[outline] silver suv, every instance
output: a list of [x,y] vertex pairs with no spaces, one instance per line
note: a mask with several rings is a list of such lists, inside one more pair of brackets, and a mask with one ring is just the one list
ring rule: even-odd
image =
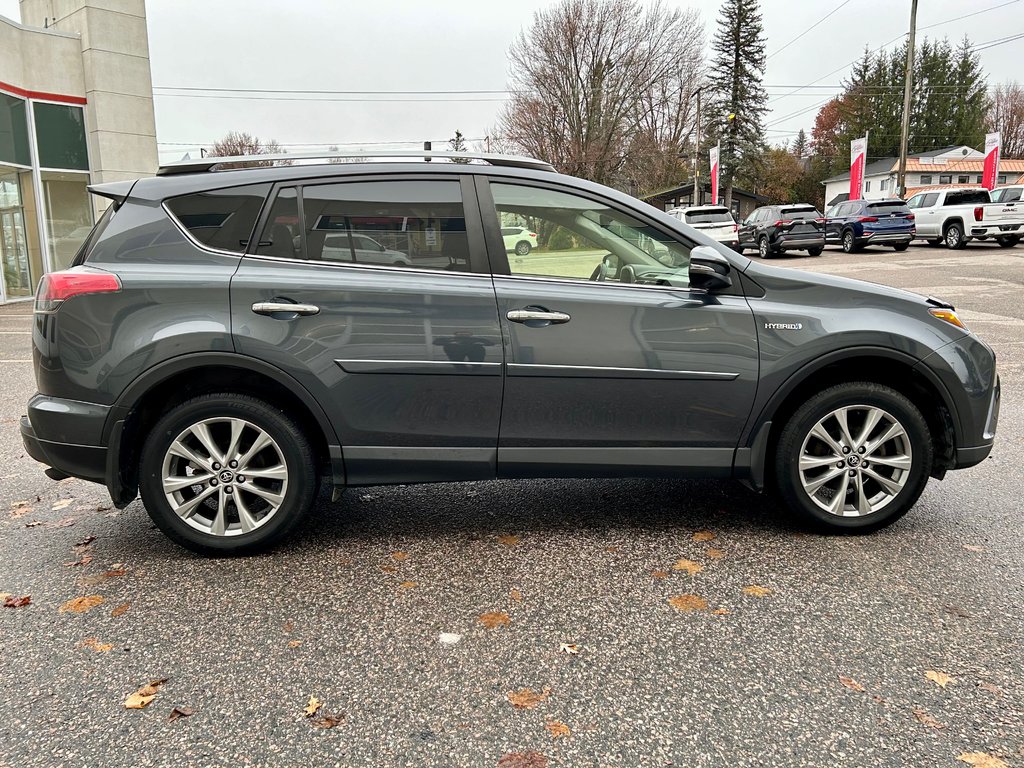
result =
[[[734,478],[777,493],[786,507],[810,524],[830,531],[869,531],[896,520],[914,504],[929,478],[979,463],[992,449],[999,407],[999,384],[992,350],[965,327],[949,303],[867,283],[758,265],[674,218],[615,190],[559,174],[541,161],[497,156],[465,156],[471,163],[442,163],[436,159],[234,169],[235,159],[215,158],[163,167],[157,177],[91,187],[110,204],[68,270],[47,274],[37,290],[33,339],[37,391],[20,423],[26,449],[55,479],[71,475],[105,484],[115,504],[123,508],[139,494],[156,524],[177,543],[207,554],[248,552],[277,542],[302,522],[322,482],[334,487],[504,478],[625,476]],[[509,254],[502,230],[526,223],[538,240],[525,254]]]

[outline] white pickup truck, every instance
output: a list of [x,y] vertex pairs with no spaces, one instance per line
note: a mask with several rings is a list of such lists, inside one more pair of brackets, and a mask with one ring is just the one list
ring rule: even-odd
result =
[[990,192],[983,188],[952,188],[920,192],[907,201],[907,206],[915,214],[916,237],[934,245],[942,243],[952,249],[962,248],[969,240],[993,238],[1001,247],[1014,247],[1024,236],[1024,205],[1016,202],[991,202]]

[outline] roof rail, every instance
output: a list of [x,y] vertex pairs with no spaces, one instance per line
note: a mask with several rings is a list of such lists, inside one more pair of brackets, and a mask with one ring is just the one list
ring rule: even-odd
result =
[[160,166],[157,172],[158,176],[211,171],[216,166],[231,165],[244,162],[263,161],[327,160],[331,159],[368,160],[379,158],[408,159],[428,159],[449,160],[458,159],[483,161],[494,166],[523,168],[555,172],[554,167],[549,163],[531,158],[519,156],[484,153],[419,150],[383,150],[379,151],[335,152],[312,152],[239,156],[207,157],[174,162]]

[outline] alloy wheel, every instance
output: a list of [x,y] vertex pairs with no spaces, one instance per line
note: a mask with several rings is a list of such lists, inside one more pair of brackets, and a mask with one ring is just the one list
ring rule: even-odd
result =
[[286,497],[288,486],[288,469],[279,445],[265,430],[244,419],[229,417],[205,419],[189,426],[178,435],[166,451],[162,465],[162,486],[165,497],[173,512],[192,528],[213,536],[234,536],[249,533],[264,525],[278,512]]
[[841,517],[859,517],[879,512],[896,498],[907,484],[912,466],[913,456],[910,438],[902,424],[888,412],[878,407],[866,405],[852,405],[835,409],[819,420],[804,438],[799,457],[799,477],[804,491],[814,504],[830,514]]
[[960,242],[962,235],[958,227],[952,226],[947,230],[946,237],[946,246],[953,249],[957,248]]
[[758,245],[759,253],[760,258],[767,258],[769,254],[769,247],[768,242],[766,238],[761,238]]

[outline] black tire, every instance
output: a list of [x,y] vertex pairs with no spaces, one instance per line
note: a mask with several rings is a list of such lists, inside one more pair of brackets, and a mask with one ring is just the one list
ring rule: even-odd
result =
[[935,247],[939,246],[943,244],[943,239],[939,238],[931,238],[926,240],[927,245]]
[[949,249],[956,250],[963,249],[966,244],[966,240],[962,225],[957,222],[953,222],[948,225],[944,231],[944,243]]
[[771,254],[771,249],[767,236],[761,236],[758,240],[758,254],[760,258],[767,259]]
[[1014,235],[1010,235],[1006,236],[1001,236],[996,238],[998,245],[1004,248],[1011,248],[1017,245],[1020,241],[1020,236]]
[[[774,460],[775,487],[785,506],[803,523],[822,532],[835,533],[868,533],[879,529],[902,517],[916,502],[928,481],[933,461],[933,446],[927,423],[919,410],[907,397],[890,387],[870,382],[853,382],[833,386],[810,398],[798,408],[785,425],[778,439]],[[805,440],[817,423],[842,406],[862,406],[879,408],[892,416],[905,429],[911,452],[911,467],[902,488],[876,511],[858,516],[839,516],[819,507],[804,488],[801,478],[799,464]],[[857,438],[860,429],[850,423],[850,432]],[[870,480],[864,480],[874,488],[882,488]],[[877,429],[883,429],[886,422],[879,422]],[[826,470],[832,472],[832,465],[828,463]],[[845,460],[856,454],[856,449]]]
[[[198,553],[210,556],[243,555],[265,550],[280,542],[294,530],[310,511],[316,496],[318,479],[314,452],[301,427],[282,411],[257,398],[226,392],[196,397],[177,406],[161,418],[146,437],[140,463],[140,493],[148,514],[160,530],[177,544]],[[233,535],[219,535],[195,529],[174,512],[163,491],[164,459],[171,445],[183,431],[205,419],[239,418],[263,431],[275,441],[287,471],[287,483],[283,500],[270,518],[250,532]],[[245,486],[238,484],[239,493]]]
[[846,230],[842,236],[841,245],[844,252],[849,254],[854,253],[860,250],[860,247],[857,243],[852,230]]
[[909,243],[900,243],[893,246],[893,247],[896,252],[902,252],[907,251],[909,247]]
[[821,246],[808,249],[808,254],[811,256],[820,256],[824,250],[824,246]]
[[526,241],[519,241],[515,247],[515,251],[516,255],[523,256],[528,255],[530,252],[532,247],[530,243]]

